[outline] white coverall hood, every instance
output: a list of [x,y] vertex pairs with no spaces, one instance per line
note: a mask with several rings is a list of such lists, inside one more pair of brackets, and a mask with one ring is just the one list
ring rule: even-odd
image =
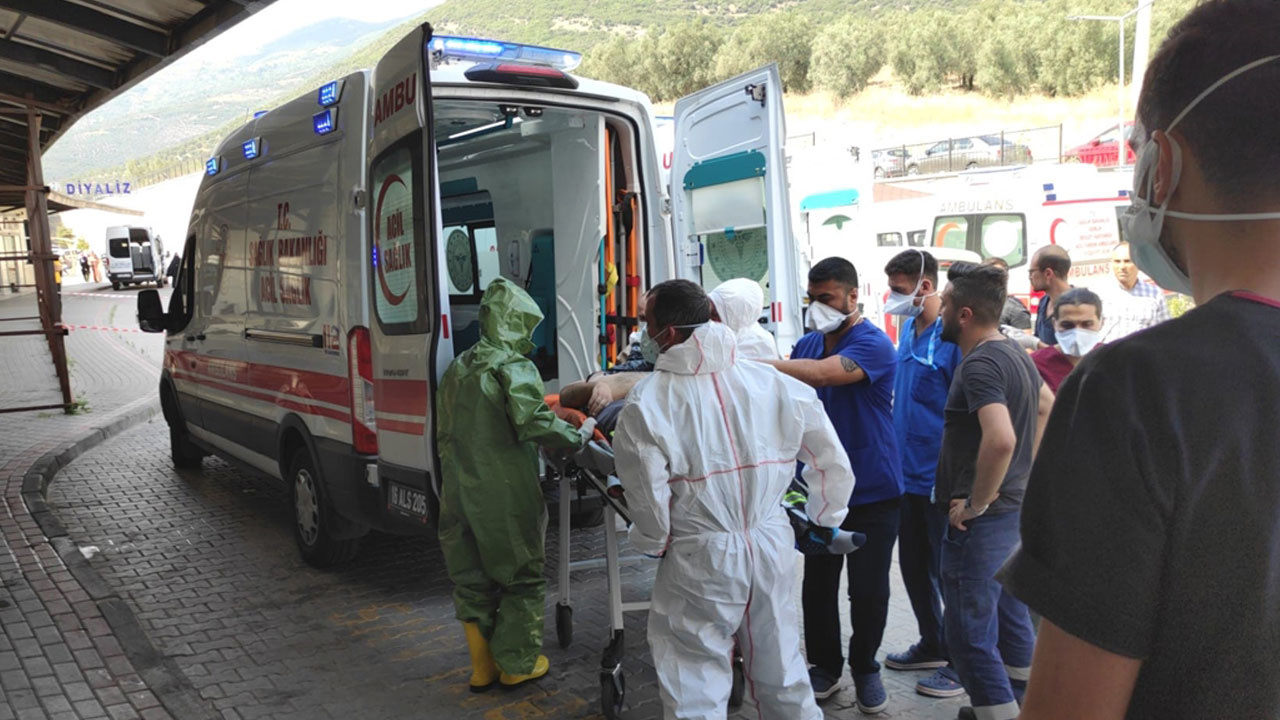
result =
[[758,704],[762,717],[821,720],[808,679],[807,664],[800,652],[798,613],[792,597],[798,555],[794,549],[794,533],[780,504],[801,460],[810,490],[807,512],[818,524],[835,527],[844,520],[854,481],[847,457],[814,389],[760,362],[735,362],[736,342],[729,326],[711,322],[659,356],[654,373],[634,387],[619,418],[615,439],[616,464],[634,522],[629,540],[641,553],[663,556],[653,588],[648,634],[667,717],[724,719],[732,683],[730,659],[735,636],[744,655],[748,704]]
[[757,282],[744,278],[738,278],[723,282],[708,294],[721,321],[733,331],[736,337],[740,357],[747,359],[780,359],[774,337],[758,323],[758,319],[764,303],[763,291]]

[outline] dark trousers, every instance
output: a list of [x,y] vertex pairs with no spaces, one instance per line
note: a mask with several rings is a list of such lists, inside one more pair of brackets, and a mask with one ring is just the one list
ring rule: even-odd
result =
[[994,576],[1019,543],[1019,512],[985,515],[968,521],[966,532],[948,526],[942,543],[941,575],[945,604],[946,635],[952,663],[979,717],[1012,718],[1018,715],[1016,688],[1029,677],[1035,635],[1026,606],[1005,591]]
[[942,539],[948,517],[925,496],[908,493],[902,497],[899,536],[899,561],[905,587],[917,622],[920,635],[920,649],[926,655],[948,660],[943,634],[941,591],[939,568]]
[[868,540],[862,548],[846,556],[806,555],[802,598],[807,656],[809,662],[836,677],[842,674],[844,660],[840,641],[839,584],[843,567],[847,563],[849,572],[848,589],[853,633],[849,643],[849,663],[854,675],[874,673],[881,668],[875,657],[883,638],[890,594],[889,573],[901,515],[899,498],[851,507],[842,528],[864,533]]

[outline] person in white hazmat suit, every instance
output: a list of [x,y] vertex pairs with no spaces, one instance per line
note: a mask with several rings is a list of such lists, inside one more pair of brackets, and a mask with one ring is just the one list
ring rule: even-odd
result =
[[782,359],[773,336],[761,326],[758,321],[764,302],[763,290],[758,282],[745,278],[737,278],[723,282],[709,293],[715,317],[735,332],[739,359]]
[[839,527],[855,481],[847,457],[814,390],[762,363],[737,360],[735,335],[726,324],[710,322],[709,298],[696,283],[675,279],[655,286],[648,295],[644,352],[655,360],[655,372],[635,386],[622,410],[615,435],[616,466],[633,522],[629,540],[639,551],[661,559],[652,593],[648,634],[667,720],[724,719],[732,684],[731,655],[735,640],[743,655],[746,684],[744,703],[757,705],[763,718],[821,720],[799,644],[798,614],[793,599],[797,561],[795,535],[780,504],[800,461],[810,490],[807,512],[820,526]]

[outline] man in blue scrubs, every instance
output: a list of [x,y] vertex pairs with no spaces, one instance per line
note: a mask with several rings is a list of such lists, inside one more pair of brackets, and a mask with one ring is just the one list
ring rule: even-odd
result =
[[955,369],[963,358],[956,344],[941,340],[940,292],[938,286],[938,263],[932,255],[919,249],[909,249],[892,258],[885,269],[891,294],[885,311],[905,318],[898,338],[898,366],[894,391],[893,421],[901,454],[905,491],[902,498],[899,537],[899,561],[904,582],[918,625],[921,640],[903,652],[888,654],[884,664],[895,670],[937,669],[935,673],[915,683],[918,694],[942,698],[963,695],[964,689],[950,666],[943,637],[939,555],[947,517],[931,501],[942,438],[945,402]]
[[781,371],[814,386],[850,460],[856,482],[843,528],[867,534],[866,545],[848,556],[806,556],[803,592],[805,639],[811,682],[817,699],[830,698],[842,685],[844,660],[841,639],[838,595],[841,574],[847,557],[852,630],[848,659],[857,691],[857,706],[866,714],[882,712],[888,703],[875,657],[884,634],[889,598],[889,572],[898,531],[903,486],[900,457],[892,420],[892,398],[897,361],[896,352],[886,333],[863,318],[858,308],[858,280],[855,266],[841,258],[828,258],[814,265],[809,274],[808,332],[795,346],[789,360],[771,361]]

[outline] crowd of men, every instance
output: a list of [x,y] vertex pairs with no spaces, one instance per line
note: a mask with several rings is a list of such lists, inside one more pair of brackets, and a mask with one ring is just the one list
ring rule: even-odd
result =
[[[561,400],[611,418],[618,473],[629,504],[633,548],[659,559],[647,629],[667,718],[724,718],[735,652],[743,658],[748,700],[764,718],[821,719],[818,703],[844,686],[846,664],[863,714],[889,707],[880,660],[895,545],[920,639],[883,657],[890,670],[933,670],[915,686],[925,696],[970,698],[958,717],[978,720],[1275,717],[1280,705],[1280,457],[1273,419],[1280,393],[1280,175],[1280,5],[1272,0],[1207,0],[1175,26],[1147,69],[1133,139],[1138,158],[1132,204],[1122,219],[1129,242],[1113,249],[1114,288],[1072,288],[1069,253],[1056,245],[1039,250],[1027,266],[1033,288],[1043,294],[1034,316],[1007,294],[1008,270],[999,260],[951,265],[944,286],[936,260],[924,249],[905,250],[888,262],[889,312],[905,318],[897,344],[859,312],[858,270],[847,259],[823,259],[809,271],[807,333],[783,360],[754,323],[762,300],[755,282],[739,280],[711,293],[684,279],[657,284],[645,296],[634,365],[563,389]],[[534,503],[511,470],[492,469],[494,448],[451,433],[441,428],[444,487],[441,536],[472,654],[471,689],[524,683],[548,672],[541,648],[541,540],[534,523],[490,522]],[[495,282],[481,308],[487,338],[455,360],[439,391],[507,430],[519,474],[532,475],[532,442],[569,448],[583,441],[537,400],[536,373],[519,352],[541,315],[517,287]],[[778,503],[799,482],[813,523],[862,533],[866,542],[852,554],[805,554],[800,609],[793,605],[796,537]],[[1161,288],[1192,296],[1199,308],[1171,322]],[[843,647],[839,585],[846,572],[851,637]],[[466,493],[483,491],[487,502],[469,507]],[[519,388],[515,401],[492,390]]]

